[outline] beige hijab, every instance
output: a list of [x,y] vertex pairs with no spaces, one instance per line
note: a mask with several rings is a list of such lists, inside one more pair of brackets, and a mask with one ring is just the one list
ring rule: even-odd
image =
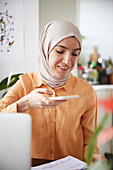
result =
[[42,30],[40,42],[40,49],[38,59],[38,72],[42,80],[44,80],[47,84],[53,88],[61,86],[66,83],[70,76],[70,75],[64,78],[59,78],[55,77],[55,76],[52,72],[49,67],[48,61],[49,57],[49,52],[62,40],[68,37],[74,36],[78,41],[80,43],[80,47],[81,47],[81,43],[82,39],[81,40],[81,35],[77,27],[72,23],[68,21],[52,21],[45,25],[45,26],[43,30]]

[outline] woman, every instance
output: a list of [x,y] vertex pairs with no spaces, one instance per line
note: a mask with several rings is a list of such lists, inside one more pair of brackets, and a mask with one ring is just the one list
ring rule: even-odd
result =
[[[38,59],[38,72],[34,73],[27,73],[21,76],[18,82],[14,85],[0,102],[0,108],[1,112],[22,112],[29,113],[32,117],[32,158],[38,159],[55,160],[70,155],[75,157],[81,160],[86,160],[87,150],[89,143],[89,141],[95,131],[97,118],[97,101],[96,94],[92,87],[85,81],[72,75],[71,72],[75,66],[81,51],[81,37],[80,33],[78,29],[75,25],[68,21],[52,21],[45,26],[43,30],[41,35],[40,46],[40,51]],[[79,95],[78,99],[65,100],[61,101],[56,101],[48,99],[48,97],[53,96],[67,96],[69,95]],[[96,145],[94,152],[93,160],[99,159],[104,156],[98,154],[99,152]]]

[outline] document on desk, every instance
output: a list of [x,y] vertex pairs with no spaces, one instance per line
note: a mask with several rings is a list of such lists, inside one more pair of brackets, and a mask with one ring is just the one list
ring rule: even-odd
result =
[[87,164],[84,162],[71,156],[67,156],[67,157],[54,161],[53,162],[38,166],[30,168],[32,169],[30,170],[46,170],[44,169],[49,170],[85,170],[87,168]]

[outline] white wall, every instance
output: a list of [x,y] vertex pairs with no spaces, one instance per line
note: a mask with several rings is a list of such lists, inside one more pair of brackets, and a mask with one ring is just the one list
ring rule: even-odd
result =
[[40,16],[39,20],[40,22],[39,27],[39,31],[40,33],[45,24],[52,20],[69,20],[74,23],[76,23],[76,0],[39,0],[39,18]]
[[38,0],[23,0],[24,10],[24,45],[24,60],[22,61],[9,61],[1,62],[0,60],[0,81],[7,76],[8,76],[9,72],[10,72],[13,70],[14,73],[27,72],[32,72],[36,70],[37,68],[37,60],[38,50],[39,32],[39,4]]
[[97,46],[98,51],[97,51],[103,59],[109,59],[109,57],[113,60],[113,37],[113,0],[77,0],[78,8],[77,7],[78,12],[77,12],[79,20],[78,21],[79,26],[81,33],[85,36],[85,40],[83,40],[83,47],[82,60],[86,61],[85,62],[85,63],[88,61],[89,57],[89,55],[93,53],[93,46]]

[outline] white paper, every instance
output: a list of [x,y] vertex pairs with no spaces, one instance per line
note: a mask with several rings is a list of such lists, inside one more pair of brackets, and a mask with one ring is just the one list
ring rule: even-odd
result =
[[51,170],[78,170],[87,168],[87,164],[85,162],[81,161],[80,160],[75,158],[71,156],[68,156],[68,157],[57,160],[50,163],[34,167],[31,168],[31,170],[44,170],[42,169]]

